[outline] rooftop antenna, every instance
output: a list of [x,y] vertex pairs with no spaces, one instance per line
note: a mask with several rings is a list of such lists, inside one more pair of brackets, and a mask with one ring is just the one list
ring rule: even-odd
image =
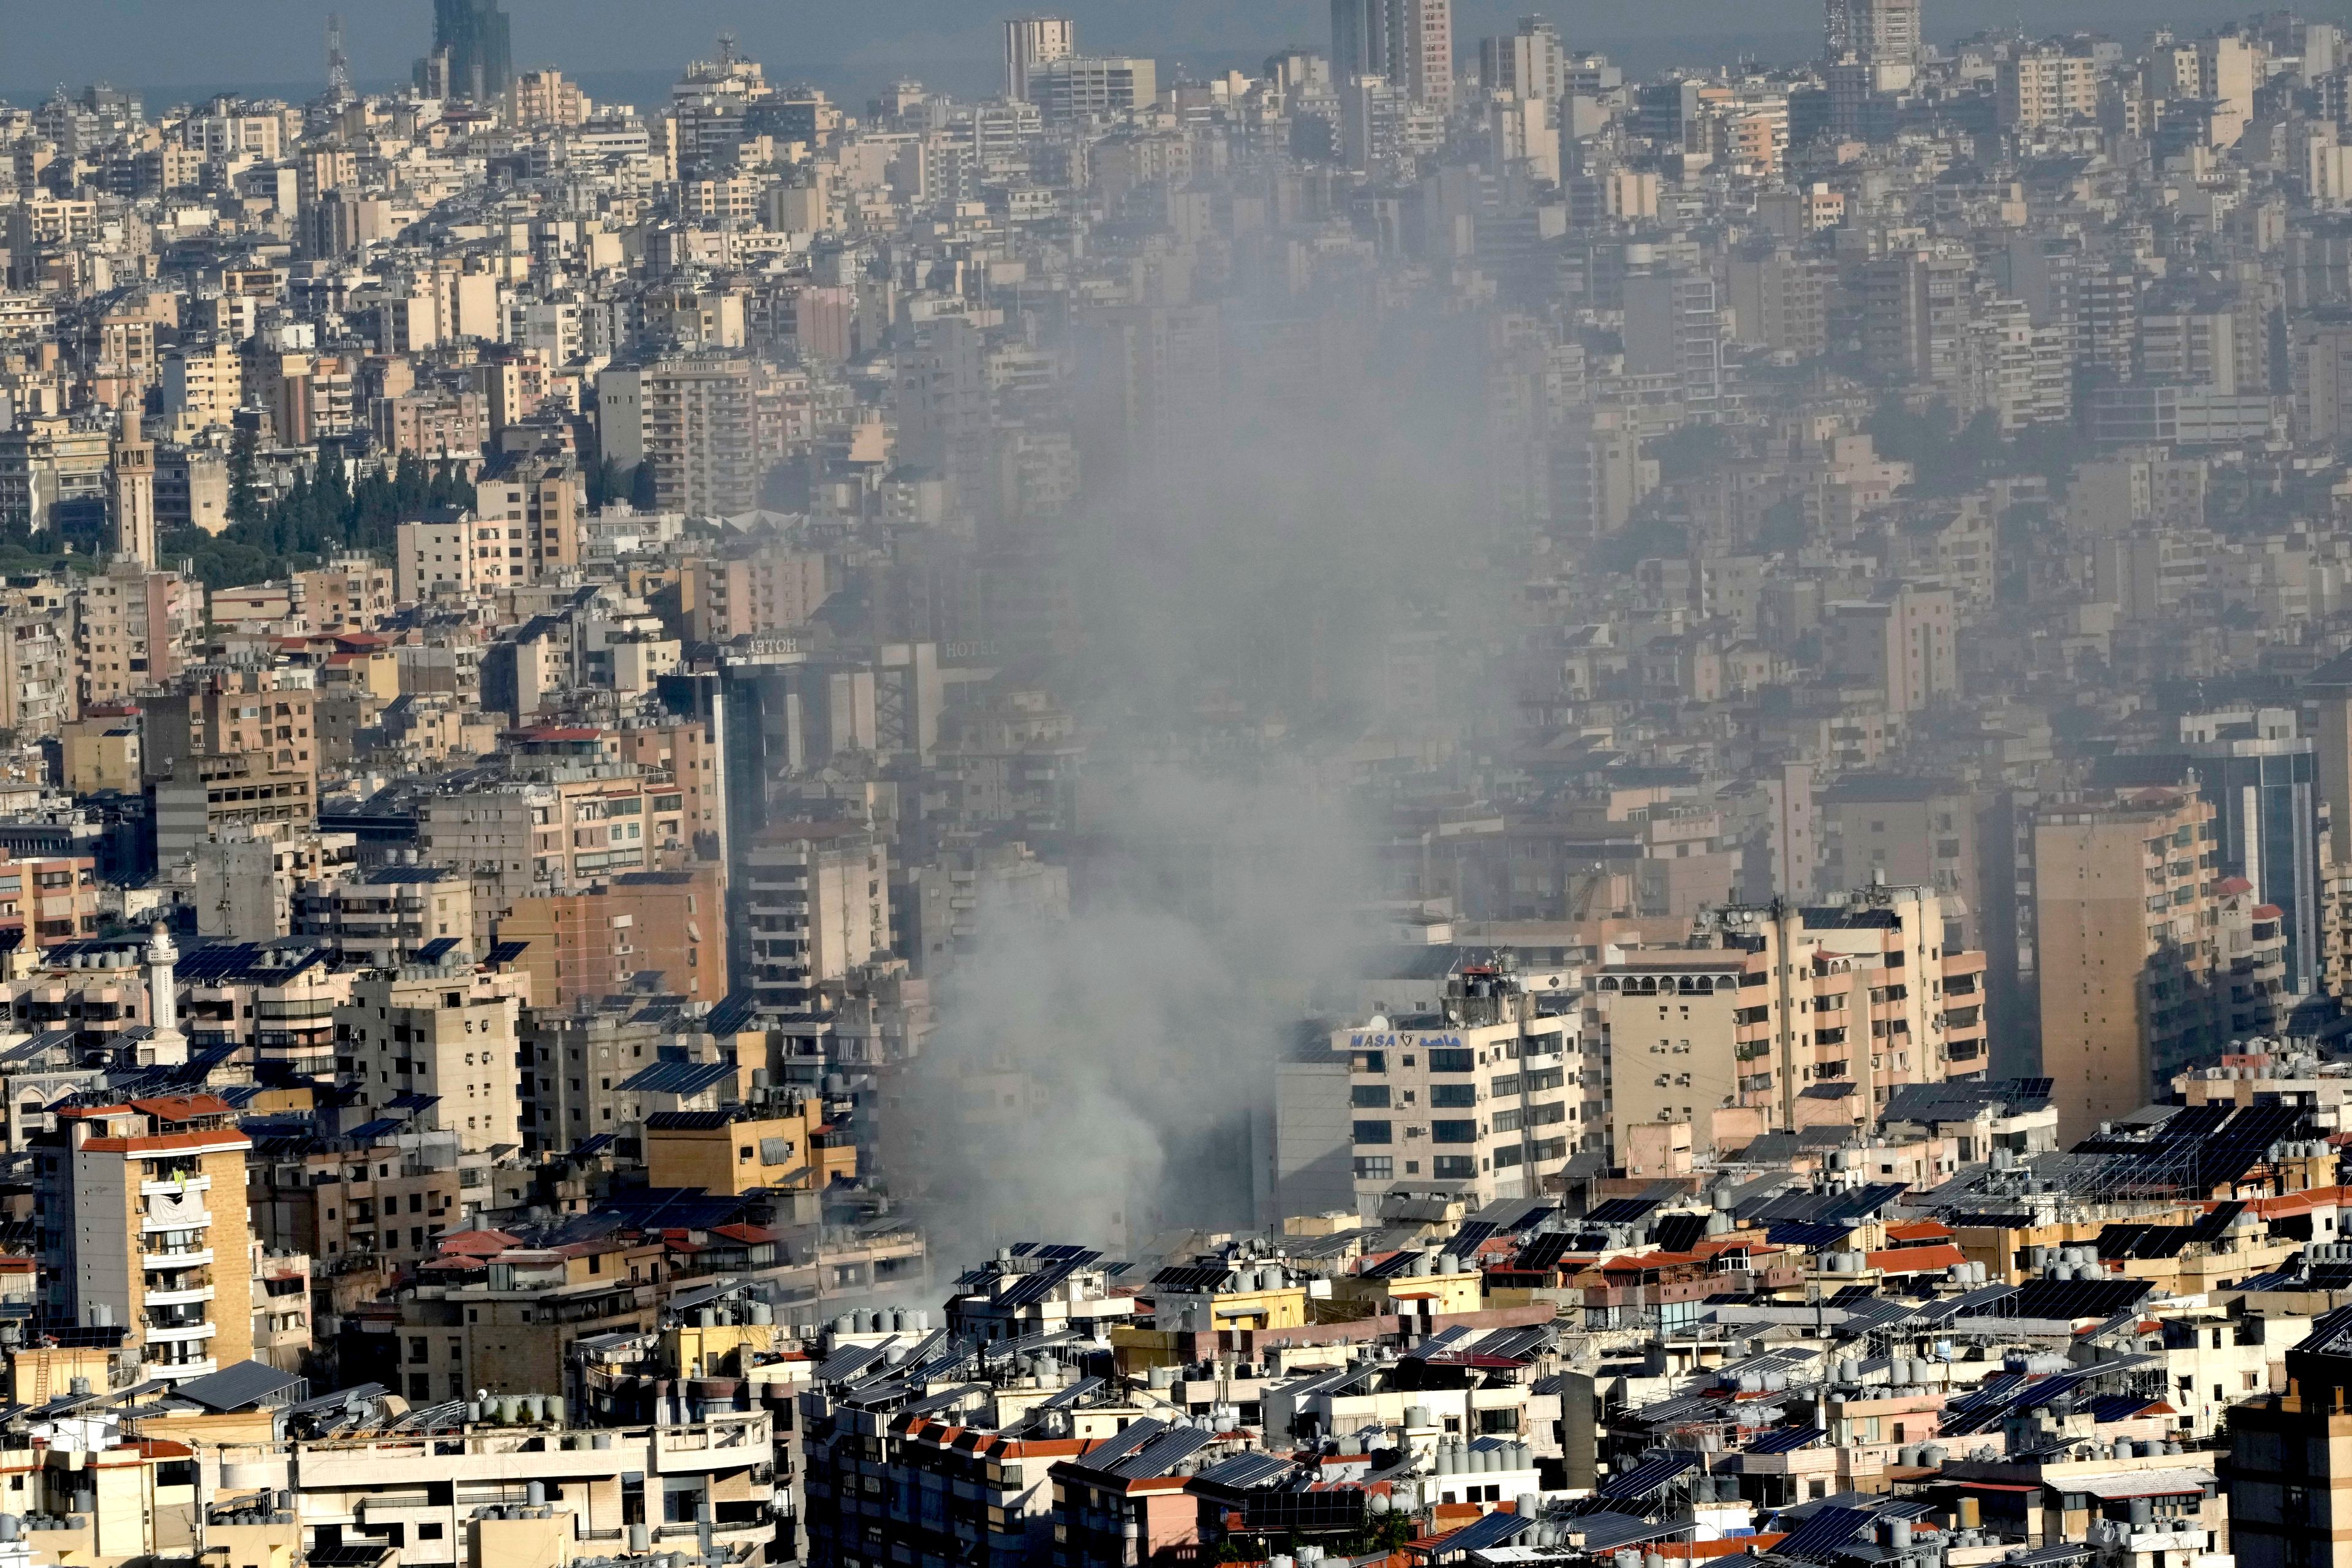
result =
[[325,37],[328,90],[332,97],[351,94],[352,83],[349,62],[344,45],[343,18],[341,13],[331,13],[327,18]]

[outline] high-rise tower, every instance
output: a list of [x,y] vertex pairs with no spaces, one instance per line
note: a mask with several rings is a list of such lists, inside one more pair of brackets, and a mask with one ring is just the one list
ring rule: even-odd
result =
[[1066,18],[1028,17],[1009,19],[1004,22],[1005,97],[1012,101],[1028,101],[1028,75],[1030,68],[1076,55],[1075,22]]
[[496,0],[435,0],[434,50],[448,50],[448,89],[452,95],[485,103],[504,94],[514,79],[509,19]]
[[1332,0],[1332,71],[1335,83],[1343,84],[1364,76],[1383,77],[1408,94],[1414,102],[1443,113],[1452,110],[1454,87],[1452,0]]
[[1833,65],[1850,58],[1862,65],[1916,68],[1923,42],[1922,0],[1826,0],[1825,34],[1827,58]]

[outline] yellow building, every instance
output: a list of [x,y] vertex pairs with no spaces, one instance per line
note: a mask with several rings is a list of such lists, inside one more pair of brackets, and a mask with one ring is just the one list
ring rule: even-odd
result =
[[1415,1253],[1392,1253],[1362,1266],[1357,1273],[1338,1276],[1332,1286],[1335,1301],[1370,1306],[1374,1315],[1444,1315],[1480,1310],[1485,1277],[1465,1260],[1432,1249]]
[[127,1345],[143,1348],[149,1376],[175,1380],[195,1377],[251,1359],[253,1344],[245,1164],[251,1141],[237,1128],[233,1109],[216,1095],[197,1094],[60,1110],[58,1131],[43,1136],[58,1146],[56,1159],[43,1161],[41,1207],[58,1220],[42,1261],[53,1292],[50,1306],[82,1322],[125,1326]]
[[144,788],[142,769],[142,735],[138,717],[132,712],[100,710],[64,723],[60,728],[64,784],[74,795],[89,795],[110,790],[135,792]]
[[712,1110],[655,1111],[645,1119],[644,1148],[651,1184],[659,1187],[699,1187],[716,1194],[737,1195],[757,1190],[822,1190],[836,1178],[850,1180],[856,1175],[856,1150],[849,1135],[827,1132],[821,1100],[781,1090],[757,1091],[770,1095],[762,1103]]

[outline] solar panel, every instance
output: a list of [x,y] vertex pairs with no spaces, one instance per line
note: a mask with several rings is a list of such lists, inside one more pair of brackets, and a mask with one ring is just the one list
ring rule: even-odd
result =
[[2266,1155],[2269,1146],[2294,1131],[2305,1120],[2299,1108],[2274,1104],[2242,1107],[2216,1133],[2203,1142],[2199,1151],[2198,1183],[2203,1188],[2233,1182]]
[[1082,1460],[1092,1468],[1108,1469],[1115,1463],[1137,1453],[1169,1429],[1169,1423],[1155,1417],[1145,1417],[1134,1421],[1086,1453]]
[[1569,1526],[1580,1538],[1580,1547],[1588,1553],[1605,1553],[1622,1547],[1677,1533],[1690,1528],[1687,1521],[1652,1521],[1622,1513],[1605,1511],[1587,1514]]
[[2242,1291],[2264,1291],[2290,1288],[2300,1284],[2303,1277],[2290,1270],[2273,1270],[2248,1277],[2236,1282],[2231,1288]]
[[884,1356],[881,1346],[853,1346],[838,1349],[819,1366],[814,1375],[818,1382],[836,1382],[849,1379],[871,1364],[878,1363]]
[[1643,1198],[1622,1198],[1606,1201],[1583,1216],[1590,1223],[1606,1226],[1633,1225],[1661,1206],[1660,1201]]
[[2104,1259],[2159,1258],[2176,1258],[2191,1238],[2190,1227],[2117,1222],[2105,1226],[2095,1243],[2099,1257]]
[[1864,1510],[1830,1506],[1814,1512],[1772,1549],[1776,1555],[1825,1563],[1870,1527],[1873,1515]]
[[1836,1246],[1851,1233],[1851,1226],[1834,1224],[1822,1224],[1796,1221],[1780,1221],[1769,1226],[1766,1240],[1773,1246],[1815,1250]]
[[1018,1283],[1003,1290],[997,1299],[1003,1305],[1024,1305],[1041,1301],[1080,1268],[1077,1259],[1066,1258],[1050,1262],[1046,1267],[1022,1278]]
[[1444,1247],[1443,1252],[1465,1259],[1474,1256],[1480,1246],[1498,1233],[1499,1226],[1485,1221],[1466,1220]]
[[1643,1461],[1633,1469],[1610,1479],[1597,1489],[1597,1497],[1613,1500],[1626,1500],[1648,1496],[1702,1462],[1699,1455],[1685,1451]]
[[1530,1270],[1548,1270],[1556,1268],[1564,1255],[1570,1250],[1574,1238],[1569,1233],[1541,1233],[1531,1238],[1520,1251],[1515,1264],[1517,1268]]
[[1706,1235],[1709,1215],[1680,1213],[1661,1216],[1655,1226],[1654,1235],[1655,1245],[1667,1251],[1686,1252]]
[[2214,1209],[2190,1226],[2190,1241],[2200,1244],[2209,1243],[2221,1237],[2247,1206],[2242,1202],[2230,1201],[2218,1204]]
[[2020,1287],[2006,1307],[2007,1316],[2071,1321],[2084,1318],[2106,1319],[2139,1302],[2154,1289],[2152,1282],[2119,1279],[2101,1280],[2029,1280]]
[[1549,1341],[1550,1333],[1548,1329],[1539,1327],[1496,1330],[1468,1348],[1464,1353],[1483,1357],[1504,1359],[1526,1359],[1531,1357]]
[[1175,1427],[1151,1442],[1132,1458],[1121,1461],[1115,1467],[1118,1474],[1131,1479],[1171,1474],[1175,1466],[1213,1441],[1213,1434],[1198,1427],[1185,1426]]
[[1459,1325],[1450,1327],[1436,1334],[1423,1340],[1404,1352],[1403,1360],[1424,1360],[1433,1355],[1460,1349],[1472,1337],[1473,1330]]
[[1741,1451],[1747,1454],[1784,1454],[1808,1447],[1827,1435],[1823,1428],[1810,1426],[1783,1428],[1769,1432],[1748,1444]]
[[1834,1219],[1857,1220],[1874,1215],[1907,1190],[1906,1184],[1873,1184],[1847,1192],[1832,1194],[1832,1201],[1824,1210],[1821,1217],[1825,1221]]
[[620,1087],[624,1091],[662,1093],[682,1096],[693,1095],[733,1075],[736,1068],[728,1063],[698,1063],[680,1061],[660,1061],[650,1065],[624,1081]]
[[1193,1267],[1181,1266],[1164,1268],[1154,1274],[1150,1282],[1153,1287],[1174,1293],[1190,1294],[1212,1293],[1223,1286],[1233,1271],[1223,1265]]
[[2011,1407],[2015,1411],[2022,1412],[2046,1405],[2061,1396],[2069,1394],[2099,1373],[2099,1369],[2080,1371],[2056,1374],[2038,1380],[2022,1392]]
[[1381,1279],[1397,1277],[1408,1269],[1423,1255],[1419,1248],[1407,1248],[1391,1254],[1360,1268],[1358,1272],[1360,1278]]
[[1439,1556],[1483,1550],[1505,1544],[1537,1521],[1532,1518],[1500,1511],[1487,1514],[1459,1530],[1437,1543],[1433,1554]]
[[1850,1333],[1867,1332],[1906,1321],[1914,1316],[1918,1308],[1913,1303],[1885,1300],[1849,1302],[1843,1307],[1846,1316],[1843,1327]]
[[1297,1472],[1297,1468],[1287,1460],[1266,1453],[1244,1452],[1219,1461],[1198,1471],[1194,1479],[1201,1482],[1238,1489],[1249,1489],[1262,1487]]
[[959,1405],[974,1394],[985,1391],[985,1384],[967,1384],[939,1392],[903,1406],[898,1414],[901,1416],[922,1416],[934,1415]]
[[2144,1396],[2130,1394],[2112,1394],[2102,1396],[2092,1403],[2089,1408],[2094,1423],[2103,1425],[2130,1419],[2147,1408],[2152,1402]]
[[1941,1325],[1959,1318],[1981,1315],[2017,1293],[2016,1288],[2005,1284],[1982,1287],[1958,1296],[1932,1302],[1919,1308],[1916,1315],[1924,1326]]
[[2027,1382],[2023,1374],[2005,1373],[1989,1377],[1976,1391],[1947,1410],[1941,1426],[1943,1431],[1951,1432],[1962,1429],[1958,1424],[1993,1407],[2005,1405],[2010,1397]]
[[1721,1406],[1721,1402],[1702,1396],[1684,1395],[1643,1406],[1633,1413],[1632,1417],[1636,1423],[1653,1427],[1675,1424],[1697,1416],[1717,1412]]

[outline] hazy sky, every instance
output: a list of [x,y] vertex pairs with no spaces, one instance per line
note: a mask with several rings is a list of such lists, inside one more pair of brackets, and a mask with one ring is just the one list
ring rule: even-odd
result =
[[[1033,7],[938,0],[508,0],[519,65],[558,64],[576,73],[664,70],[702,53],[723,27],[781,78],[796,71],[877,77],[894,67],[972,66],[994,57],[996,18],[1028,8],[1076,16],[1085,47],[1149,52],[1166,59],[1232,59],[1286,42],[1321,43],[1328,30],[1328,0],[1087,0]],[[15,94],[101,77],[146,89],[307,82],[321,77],[323,22],[337,0],[0,0],[0,89]],[[1545,10],[1574,44],[1616,50],[1640,68],[1676,55],[1675,40],[1688,40],[1691,58],[1717,58],[1744,45],[1774,58],[1800,53],[1818,30],[1821,0],[1457,0],[1457,31],[1465,54],[1521,11]],[[2242,15],[2259,7],[2247,0],[1927,0],[1931,32],[1943,37],[2031,18],[2036,29],[2095,27],[2134,40],[2158,17],[2191,24]],[[363,82],[404,76],[430,33],[430,0],[340,0],[355,70]],[[2305,14],[2343,18],[2347,0],[2319,0]]]

